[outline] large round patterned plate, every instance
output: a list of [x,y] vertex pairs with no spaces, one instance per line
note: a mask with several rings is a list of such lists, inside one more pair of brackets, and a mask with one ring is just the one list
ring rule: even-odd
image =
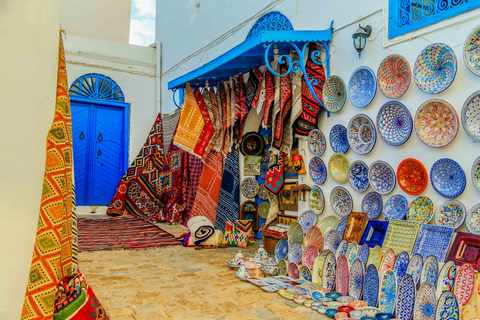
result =
[[317,184],[322,184],[326,181],[327,175],[327,170],[324,163],[322,159],[318,157],[312,157],[309,164],[309,169],[310,175],[313,181]]
[[423,283],[418,291],[417,298],[415,303],[414,316],[413,314],[414,319],[419,320],[434,320],[436,308],[436,304],[435,287],[428,282]]
[[454,287],[454,293],[458,301],[462,306],[466,304],[470,299],[473,292],[475,277],[475,270],[471,264],[466,263],[461,266],[457,271]]
[[334,215],[330,215],[321,220],[317,225],[317,226],[320,230],[322,234],[322,235],[326,235],[332,230],[334,230],[338,222],[338,218]]
[[270,207],[270,203],[266,201],[264,202],[262,202],[258,207],[258,214],[260,218],[265,219],[267,218]]
[[415,283],[411,275],[407,274],[399,278],[401,279],[398,283],[398,288],[396,306],[396,317],[400,319],[411,319],[414,310],[415,304],[415,298],[416,288]]
[[460,315],[459,306],[458,302],[454,294],[450,291],[446,291],[438,298],[436,310],[435,315],[435,320],[442,320],[447,319],[452,320],[456,320],[460,319]]
[[377,115],[376,123],[379,134],[383,141],[392,146],[398,146],[403,144],[410,138],[413,128],[413,121],[410,113],[406,107],[402,103],[395,101],[389,101],[382,106]]
[[320,230],[317,226],[312,226],[306,233],[304,237],[304,241],[306,246],[312,246],[319,250],[322,248],[323,244],[323,236]]
[[454,262],[450,260],[445,263],[441,269],[439,273],[437,284],[436,292],[436,296],[440,296],[443,292],[448,291],[453,291],[456,274],[456,266]]
[[421,91],[431,94],[436,94],[442,92],[448,88],[455,78],[457,67],[457,60],[454,52],[448,45],[441,43],[435,43],[426,47],[419,55],[416,60],[413,73],[415,82]]
[[331,157],[328,164],[328,170],[330,175],[334,181],[341,183],[347,181],[348,177],[348,172],[350,165],[348,158],[342,153],[336,153],[331,156]]
[[303,252],[302,259],[302,265],[305,266],[310,269],[313,269],[313,267],[315,259],[318,255],[318,249],[312,246],[307,246]]
[[290,262],[288,265],[288,276],[295,280],[299,279],[300,273],[299,267],[296,263]]
[[324,210],[325,206],[325,201],[324,196],[322,191],[319,186],[314,185],[311,189],[310,196],[309,200],[311,209],[317,214],[321,214]]
[[350,266],[352,265],[355,260],[357,260],[358,254],[358,244],[354,241],[353,240],[348,246],[346,254],[349,265]]
[[305,266],[301,266],[299,272],[300,270],[300,279],[310,282],[312,281],[312,274],[310,270]]
[[350,271],[349,282],[349,287],[348,291],[350,296],[354,298],[355,300],[359,300],[362,295],[364,275],[364,267],[362,262],[358,259],[356,259],[351,265]]
[[372,264],[378,269],[380,265],[381,260],[383,256],[383,252],[381,247],[377,245],[377,246],[374,247],[369,256],[368,263],[367,261],[367,265]]
[[464,45],[463,54],[464,52],[464,61],[468,69],[475,75],[480,76],[480,26],[476,26],[470,33],[466,39]]
[[368,167],[366,163],[360,160],[355,160],[350,166],[348,172],[348,179],[350,184],[354,190],[359,192],[363,192],[367,189],[369,185],[368,174]]
[[365,268],[367,265],[370,251],[370,247],[366,243],[362,245],[358,252],[357,256],[359,260],[361,260]]
[[336,251],[335,255],[337,259],[337,263],[338,262],[338,258],[342,255],[345,255],[347,251],[348,247],[348,241],[345,239],[343,239],[340,243]]
[[342,217],[338,222],[335,227],[335,231],[336,230],[342,235],[344,234],[347,224],[348,220],[348,216],[344,216],[346,217]]
[[252,198],[256,196],[258,194],[259,190],[259,185],[255,178],[251,177],[247,177],[242,181],[241,186],[241,191],[244,196],[248,198]]
[[459,164],[455,161],[447,158],[443,158],[436,161],[432,166],[430,173],[430,177],[431,183],[436,192],[442,196],[448,198],[455,198],[461,195],[465,189],[466,183],[466,178],[465,173]]
[[257,195],[260,199],[265,201],[268,200],[268,195],[267,190],[264,183],[261,183],[259,186],[259,190]]
[[367,213],[367,219],[371,220],[376,218],[382,213],[383,205],[383,201],[381,196],[378,192],[372,191],[365,195],[362,201],[361,209],[363,213],[364,212]]
[[305,233],[313,226],[315,225],[316,219],[316,213],[312,210],[307,210],[301,214],[297,221],[302,227]]
[[346,153],[349,149],[350,146],[349,146],[347,134],[347,130],[343,125],[339,124],[338,124],[334,126],[333,126],[330,132],[329,141],[330,139],[330,144],[334,152]]
[[309,147],[313,154],[320,156],[325,152],[326,148],[326,141],[323,132],[318,129],[314,129],[309,133],[308,137]]
[[426,169],[423,164],[419,161],[413,158],[409,158],[402,161],[399,165],[397,169],[397,177],[398,183],[402,190],[409,194],[413,195],[417,195],[423,192],[426,188],[428,184],[428,174]]
[[425,259],[421,274],[420,283],[429,282],[436,287],[438,275],[438,267],[439,269],[437,257],[433,256],[430,256],[426,259]]
[[367,115],[361,114],[357,114],[350,120],[347,129],[347,135],[349,144],[353,151],[359,154],[367,154],[372,151],[375,145],[376,141],[376,131],[375,126],[373,122]]
[[290,244],[296,242],[302,242],[303,240],[303,233],[304,231],[302,226],[297,222],[295,222],[295,223],[291,225],[289,230],[287,232],[287,237],[288,241]]
[[329,289],[330,291],[333,289],[335,282],[335,278],[336,262],[335,255],[331,252],[326,256],[322,272],[322,287],[325,288]]
[[284,260],[279,260],[278,265],[279,272],[279,276],[286,276],[288,272],[287,262]]
[[435,221],[437,225],[449,227],[456,229],[460,227],[463,223],[465,219],[467,212],[466,208],[460,201],[456,200],[448,200],[440,205],[436,210]]
[[406,273],[412,276],[413,280],[415,281],[415,285],[418,286],[420,279],[423,266],[423,259],[421,255],[419,254],[415,254],[410,260],[409,264],[408,265]]
[[312,282],[321,286],[322,280],[322,274],[324,265],[326,258],[330,252],[329,250],[325,250],[320,253],[316,259],[315,258],[314,265],[312,271]]
[[386,202],[383,211],[386,222],[392,219],[402,220],[407,213],[409,206],[407,199],[402,195],[397,194],[389,198]]
[[330,198],[331,206],[335,213],[341,216],[346,216],[350,214],[353,209],[353,200],[349,192],[343,187],[337,186],[331,191]]
[[349,81],[348,90],[348,94],[351,101],[354,106],[362,108],[370,104],[375,96],[376,92],[376,78],[374,72],[369,67],[363,66],[356,69],[352,74]]
[[363,300],[367,301],[369,307],[376,307],[378,301],[379,281],[379,277],[377,269],[375,265],[369,264],[366,269],[364,280],[363,293]]
[[473,184],[478,191],[480,191],[480,157],[478,157],[474,162],[472,166],[471,172],[471,176]]
[[326,109],[330,112],[335,113],[340,111],[344,107],[346,100],[347,96],[345,83],[341,77],[334,75],[329,77],[326,81],[324,85],[322,98]]
[[275,257],[279,260],[285,259],[287,257],[288,251],[288,241],[285,239],[280,239],[277,243],[275,247]]
[[480,141],[480,91],[477,91],[468,97],[463,106],[461,115],[462,121],[462,125],[465,131],[473,140]]
[[383,161],[376,161],[370,165],[368,177],[370,184],[374,190],[381,194],[387,194],[391,192],[395,188],[396,182],[395,173],[392,167],[387,163]]
[[324,248],[325,250],[329,250],[333,253],[335,253],[342,240],[342,236],[339,232],[335,230],[331,230],[326,236],[324,240]]
[[401,279],[406,273],[408,267],[409,261],[409,255],[407,251],[402,251],[398,256],[393,267],[393,269],[397,277],[397,283],[400,283]]
[[386,57],[381,63],[377,72],[377,80],[378,86],[382,94],[387,98],[394,99],[402,97],[408,89],[411,81],[411,72],[409,62],[402,56],[397,54],[393,54]]
[[480,204],[477,204],[468,211],[465,223],[468,231],[473,234],[480,235]]
[[409,209],[406,217],[408,221],[413,221],[425,224],[429,222],[433,215],[435,210],[433,201],[430,198],[423,196],[416,198],[416,199],[410,203]]
[[457,114],[455,110],[447,101],[440,99],[431,99],[424,102],[417,110],[414,121],[416,134],[421,141],[428,146],[435,148],[445,147],[451,143],[455,138],[458,132],[459,122]]
[[300,242],[295,242],[291,244],[290,244],[288,248],[288,261],[291,263],[298,263],[301,261],[302,255],[302,246]]
[[395,308],[397,287],[396,278],[395,273],[391,270],[386,270],[381,278],[379,293],[379,308],[381,312],[389,313],[393,313]]
[[379,274],[382,275],[388,270],[393,270],[393,269],[395,262],[396,257],[393,249],[389,248],[385,252],[382,257],[382,258],[379,269]]
[[336,291],[341,293],[344,297],[348,294],[349,280],[349,269],[348,262],[346,256],[343,254],[337,258],[335,285],[336,283]]

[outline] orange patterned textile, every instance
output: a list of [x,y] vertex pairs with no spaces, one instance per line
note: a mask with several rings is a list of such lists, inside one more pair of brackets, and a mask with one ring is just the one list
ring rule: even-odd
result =
[[71,127],[71,114],[64,55],[63,44],[60,36],[56,105],[54,120],[47,136],[46,163],[39,218],[27,289],[20,319],[53,319],[55,297],[58,281],[64,277],[71,275],[77,271],[76,248],[76,222],[73,179],[73,163]]

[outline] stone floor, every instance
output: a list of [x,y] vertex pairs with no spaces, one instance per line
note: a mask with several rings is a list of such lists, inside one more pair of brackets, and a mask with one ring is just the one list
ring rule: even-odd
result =
[[[100,251],[79,253],[80,268],[112,320],[138,319],[330,319],[311,309],[285,299],[276,293],[266,293],[254,285],[240,280],[234,276],[234,271],[225,264],[236,252],[237,248],[194,250],[196,249],[180,246],[134,251]],[[183,227],[163,226],[170,233],[178,235],[183,232]],[[253,255],[258,245],[251,245],[243,252],[246,257]]]

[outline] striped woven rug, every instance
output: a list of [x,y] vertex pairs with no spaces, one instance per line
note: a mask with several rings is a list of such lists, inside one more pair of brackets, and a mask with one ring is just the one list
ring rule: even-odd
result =
[[178,245],[183,243],[170,234],[153,224],[136,217],[130,216],[120,216],[117,217],[97,219],[83,218],[78,218],[79,246],[80,251],[116,250],[127,249],[135,250]]

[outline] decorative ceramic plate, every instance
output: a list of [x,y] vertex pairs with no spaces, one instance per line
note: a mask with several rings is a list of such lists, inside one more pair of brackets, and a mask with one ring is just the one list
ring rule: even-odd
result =
[[300,215],[297,221],[302,227],[305,234],[313,225],[314,227],[316,220],[317,217],[316,214],[313,210],[307,210]]
[[349,81],[348,90],[348,94],[351,101],[354,106],[362,108],[370,104],[375,96],[376,92],[376,78],[374,73],[369,67],[363,66],[356,69],[351,76]]
[[442,294],[438,299],[437,304],[435,315],[435,320],[444,320],[442,319],[456,320],[460,319],[460,314],[458,301],[453,293],[448,291]]
[[343,187],[337,186],[331,192],[330,197],[330,201],[333,209],[335,213],[341,216],[348,216],[353,209],[353,200],[349,192]]
[[319,156],[323,155],[326,149],[326,141],[323,132],[318,129],[314,129],[309,133],[308,138],[309,147],[313,154],[317,156]]
[[366,194],[362,201],[361,209],[362,211],[367,213],[367,219],[374,219],[378,217],[382,212],[383,206],[383,201],[381,195],[377,192],[373,191]]
[[378,300],[379,282],[379,278],[377,269],[375,265],[369,264],[366,269],[364,280],[363,293],[363,300],[367,301],[369,307],[376,307]]
[[461,115],[462,119],[462,125],[465,131],[473,140],[480,141],[480,91],[477,91],[468,97],[463,106]]
[[417,320],[434,320],[435,317],[436,305],[435,287],[429,282],[426,282],[421,285],[419,290],[418,290],[413,317]]
[[365,224],[367,214],[363,212],[352,212],[348,217],[347,225],[343,235],[343,239],[345,239],[350,242],[360,242],[362,234]]
[[299,279],[300,271],[299,272],[299,267],[296,263],[292,262],[291,261],[288,265],[288,276],[294,279],[295,280]]
[[473,184],[478,191],[480,191],[480,157],[478,157],[474,162],[472,166],[471,172],[471,176]]
[[374,161],[369,168],[369,172],[368,176],[371,187],[376,191],[381,194],[387,194],[391,192],[395,188],[396,182],[395,173],[392,167],[387,163],[383,161]]
[[344,107],[346,100],[347,96],[345,83],[344,83],[343,79],[338,76],[334,75],[329,77],[326,81],[324,85],[322,98],[326,109],[330,112],[335,113],[340,111]]
[[435,148],[445,147],[451,143],[455,138],[458,132],[459,122],[457,114],[455,110],[447,101],[440,99],[431,99],[424,102],[417,110],[414,121],[416,134],[421,141],[428,146]]
[[406,251],[411,254],[417,235],[419,227],[419,223],[408,221],[391,219],[393,220],[390,220],[383,244],[383,248],[387,249],[392,248],[395,252],[399,252]]
[[304,237],[304,241],[306,246],[311,246],[319,250],[322,248],[323,244],[323,236],[320,230],[317,226],[312,226],[306,233]]
[[268,202],[262,202],[258,207],[258,214],[260,218],[265,219],[267,218],[270,207],[270,203]]
[[379,308],[382,312],[389,313],[393,313],[395,309],[396,297],[397,288],[396,279],[395,273],[391,270],[386,270],[381,278],[379,293]]
[[435,221],[437,225],[442,226],[449,227],[457,229],[462,225],[465,219],[467,211],[464,205],[460,201],[456,200],[448,200],[440,205],[436,210]]
[[455,198],[461,195],[465,189],[466,183],[466,178],[465,173],[459,164],[453,160],[445,158],[436,161],[432,166],[430,173],[430,177],[431,183],[436,192],[442,196],[448,198]]
[[409,111],[402,103],[395,101],[389,101],[382,106],[377,115],[376,123],[379,134],[383,141],[392,146],[398,146],[403,144],[410,138],[413,128],[413,122],[412,117]]
[[335,227],[335,231],[336,230],[342,235],[344,235],[345,230],[347,226],[348,220],[348,216],[345,216],[340,219]]
[[304,231],[302,226],[297,222],[295,222],[295,223],[291,225],[289,230],[287,232],[287,238],[289,243],[300,242],[300,244],[303,240],[303,233]]
[[389,270],[393,270],[393,269],[395,262],[396,257],[394,252],[393,249],[387,249],[383,255],[382,258],[379,268],[379,275],[383,275],[385,271]]
[[275,285],[265,286],[261,287],[261,289],[267,292],[277,292],[277,291],[285,288],[285,284],[280,284],[282,285]]
[[420,284],[423,284],[425,282],[429,282],[435,287],[436,287],[438,275],[438,261],[435,256],[430,256],[425,259],[424,264],[422,270],[420,281]]
[[464,45],[463,54],[464,52],[464,61],[468,69],[475,75],[480,76],[480,26],[476,26],[470,33],[466,39]]
[[241,191],[244,196],[248,198],[252,198],[256,196],[258,194],[259,190],[259,185],[257,181],[256,181],[254,177],[247,177],[242,181],[241,186]]
[[324,210],[325,206],[325,201],[324,196],[322,191],[319,186],[314,185],[311,189],[310,196],[309,200],[311,209],[317,214],[321,214]]
[[279,272],[279,276],[286,276],[288,274],[288,270],[287,263],[285,260],[279,260],[278,265]]
[[287,257],[288,251],[288,241],[285,239],[280,239],[277,243],[275,247],[275,257],[279,260],[285,259]]
[[350,120],[347,129],[347,135],[349,144],[353,151],[359,154],[368,154],[374,148],[376,141],[376,131],[375,126],[373,122],[367,115],[363,114],[357,114]]
[[260,287],[265,286],[269,286],[269,283],[264,282],[262,279],[248,279],[247,281],[251,283]]
[[259,190],[257,196],[262,200],[267,201],[268,199],[268,195],[267,190],[264,183],[261,183],[259,186]]
[[398,288],[396,306],[396,317],[400,319],[411,319],[414,310],[415,304],[415,298],[416,288],[415,283],[411,275],[407,274],[400,278],[402,279],[398,283]]
[[395,219],[402,220],[405,216],[408,210],[409,206],[407,199],[402,195],[397,194],[389,198],[386,202],[383,211],[385,220],[389,221],[391,219]]
[[388,221],[380,221],[370,220],[368,222],[360,242],[361,245],[366,244],[371,248],[373,248],[378,245],[378,246],[382,246],[386,235],[389,223]]
[[332,215],[331,215],[326,217],[317,224],[317,226],[321,231],[322,235],[327,235],[330,231],[335,229],[335,227],[338,222],[338,218],[336,216]]
[[363,244],[360,248],[357,255],[358,259],[362,262],[364,267],[368,266],[367,265],[368,260],[369,256],[370,248],[367,244]]
[[393,271],[394,271],[397,277],[397,283],[400,283],[401,278],[406,274],[407,269],[409,262],[409,256],[408,252],[404,251],[398,255],[398,256],[393,267]]
[[457,60],[454,52],[448,45],[441,43],[434,43],[424,48],[417,58],[414,67],[413,76],[418,88],[424,92],[431,94],[436,94],[442,92],[448,88],[455,78],[457,67]]
[[343,125],[339,124],[333,126],[330,132],[329,141],[330,139],[330,144],[334,152],[344,153],[345,154],[348,150],[350,146],[349,145],[347,135],[347,130]]
[[335,255],[332,253],[328,253],[328,254],[325,260],[322,273],[322,287],[331,290],[333,289],[335,282],[335,278],[336,262]]
[[424,257],[435,256],[439,262],[444,263],[446,255],[450,246],[450,243],[455,229],[447,227],[433,225],[423,224],[420,228],[415,245],[413,249],[413,254],[419,253]]
[[338,258],[342,255],[345,255],[347,251],[348,247],[348,241],[344,239],[340,242],[340,243],[336,251],[335,255],[337,259],[337,263],[338,262]]
[[356,242],[351,242],[348,246],[346,254],[348,262],[349,262],[349,266],[353,266],[352,265],[355,260],[357,260],[358,252],[358,246]]
[[381,63],[377,72],[377,80],[378,86],[382,94],[387,98],[394,99],[402,97],[408,89],[411,81],[411,72],[409,62],[402,56],[397,54],[393,54],[386,57]]
[[466,219],[466,224],[467,230],[471,233],[476,235],[480,235],[480,204],[477,204],[469,210]]
[[439,273],[438,278],[436,289],[436,296],[440,296],[443,292],[448,291],[453,291],[456,274],[456,266],[454,262],[450,260],[444,264]]
[[435,210],[433,202],[430,198],[422,196],[417,198],[410,203],[409,209],[406,216],[407,220],[415,222],[424,223],[428,223],[431,219],[433,215]]
[[290,263],[294,263],[296,264],[300,262],[302,257],[302,251],[303,249],[301,243],[297,242],[293,242],[295,243],[290,244],[288,250],[288,260]]
[[331,157],[328,164],[328,170],[330,175],[334,181],[341,183],[347,181],[348,177],[348,172],[350,165],[348,158],[342,153],[336,153],[331,156]]
[[[350,184],[354,190],[359,192],[363,192],[367,189],[369,185],[368,174],[368,167],[365,162],[359,160],[355,160],[350,166],[348,172],[348,179]],[[480,169],[479,171],[479,177],[480,175]],[[479,179],[480,182],[480,176]]]
[[312,271],[312,282],[316,284],[320,284],[321,286],[322,280],[322,276],[323,268],[326,258],[331,251],[327,250],[323,250],[317,257],[314,262],[314,265]]
[[412,276],[412,277],[417,287],[419,283],[423,266],[423,259],[421,255],[419,254],[414,254],[410,260],[406,273]]
[[336,291],[340,292],[344,297],[348,294],[349,278],[349,269],[348,262],[346,256],[343,254],[337,258],[336,272],[335,273],[336,277],[335,279]]
[[419,161],[413,158],[409,158],[402,161],[399,165],[397,171],[397,178],[399,185],[403,191],[409,194],[413,195],[417,195],[423,192],[427,186],[428,182],[428,174],[426,169],[423,164]]
[[317,184],[322,184],[326,181],[327,175],[327,170],[324,163],[322,159],[318,157],[312,157],[309,163],[309,169],[310,175],[313,181]]
[[278,289],[278,294],[284,298],[290,300],[292,300],[298,295],[286,289],[280,289],[279,291]]
[[313,269],[313,267],[315,259],[318,255],[318,251],[315,247],[311,246],[307,246],[303,252],[302,259],[302,265],[310,269]]
[[342,240],[342,236],[339,232],[335,230],[331,230],[326,236],[324,240],[324,249],[326,250],[330,250],[332,253],[336,252],[336,251]]
[[364,272],[364,267],[362,262],[358,259],[351,264],[349,280],[349,286],[348,291],[350,296],[354,298],[355,300],[359,300],[362,295],[363,286]]
[[463,264],[457,271],[454,287],[454,293],[459,303],[463,306],[468,303],[472,294],[474,286],[475,276],[475,271],[472,265],[468,264]]
[[367,265],[372,264],[378,269],[380,265],[381,260],[383,255],[382,248],[379,246],[377,246],[373,248],[373,249],[370,253]]
[[266,277],[261,280],[271,285],[274,284],[282,284],[283,282],[275,278]]
[[300,279],[302,279],[306,281],[311,282],[312,280],[312,276],[311,272],[308,267],[304,266],[301,266],[300,269]]

